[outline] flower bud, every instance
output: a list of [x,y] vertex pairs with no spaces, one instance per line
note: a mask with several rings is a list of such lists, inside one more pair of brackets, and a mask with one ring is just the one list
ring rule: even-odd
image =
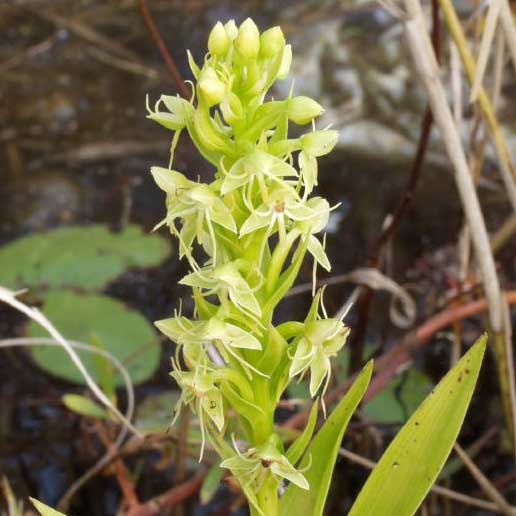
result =
[[318,157],[328,154],[334,147],[338,138],[338,132],[334,130],[324,130],[322,131],[314,131],[306,134],[301,137],[301,144],[303,149],[308,155]]
[[231,43],[230,37],[228,35],[221,22],[219,21],[213,28],[210,33],[208,41],[208,48],[211,54],[218,57],[223,57],[227,52]]
[[235,46],[239,54],[246,59],[255,59],[258,55],[260,47],[260,37],[258,29],[255,23],[248,17],[240,26],[235,42]]
[[238,34],[238,29],[234,20],[230,19],[224,26],[225,31],[231,41],[235,40]]
[[201,79],[198,84],[199,90],[206,101],[209,107],[219,103],[224,97],[226,92],[226,88],[224,84],[217,76],[216,72],[212,68],[208,68],[202,71]]
[[318,116],[322,114],[323,110],[322,106],[314,100],[305,96],[293,97],[289,102],[288,111],[288,116],[295,124],[303,125],[308,123]]
[[230,124],[233,124],[242,119],[244,115],[243,107],[241,102],[237,95],[236,96],[233,92],[229,92],[222,101],[220,105],[221,111],[226,122]]
[[283,50],[282,61],[279,70],[277,74],[277,79],[284,80],[288,75],[292,61],[292,50],[291,45],[286,45]]
[[276,26],[267,30],[261,34],[260,39],[260,55],[264,57],[272,57],[280,53],[283,49],[285,45],[285,39],[282,31],[280,27]]

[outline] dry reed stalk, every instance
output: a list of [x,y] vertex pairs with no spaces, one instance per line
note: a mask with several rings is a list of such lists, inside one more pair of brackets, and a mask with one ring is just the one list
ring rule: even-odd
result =
[[[491,139],[497,154],[500,166],[500,170],[506,189],[508,197],[515,212],[516,212],[516,169],[512,161],[505,139],[498,121],[492,104],[484,88],[480,84],[478,94],[478,102],[491,135]],[[470,83],[474,83],[476,74],[476,66],[473,57],[469,48],[465,34],[451,0],[438,0],[445,19],[447,27],[458,49],[465,70]],[[502,11],[501,20],[505,18]]]
[[[488,306],[489,322],[494,334],[492,341],[497,363],[501,391],[507,425],[511,435],[514,435],[515,421],[516,417],[514,412],[515,402],[512,398],[513,390],[510,384],[512,364],[508,364],[504,340],[504,326],[502,294],[487,231],[472,176],[470,172],[462,142],[451,112],[444,87],[440,79],[439,68],[426,27],[422,8],[419,0],[404,0],[408,16],[403,22],[406,37],[416,68],[425,87],[436,123],[441,133],[445,148],[453,167],[455,180],[467,223],[470,228],[475,257],[481,273]],[[491,107],[491,103],[482,87],[478,97]],[[448,0],[440,0],[441,4],[448,3]],[[463,59],[460,45],[458,49]]]

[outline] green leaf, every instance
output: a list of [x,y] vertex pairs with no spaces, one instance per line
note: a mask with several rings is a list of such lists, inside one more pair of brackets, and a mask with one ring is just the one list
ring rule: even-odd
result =
[[373,368],[373,364],[371,360],[364,368],[360,375],[326,421],[313,440],[298,468],[300,470],[310,466],[305,476],[311,486],[307,492],[293,484],[289,486],[280,501],[280,516],[286,516],[293,514],[306,514],[312,516],[322,516],[324,506],[331,481],[333,471],[343,436],[350,419],[357,406],[365,393],[371,377]]
[[[81,294],[65,291],[50,292],[45,296],[42,311],[53,323],[65,338],[90,343],[96,337],[102,342],[104,348],[124,363],[135,385],[151,377],[158,365],[160,354],[159,342],[153,326],[139,313],[130,309],[119,301],[104,295]],[[36,347],[31,350],[32,356],[38,366],[50,373],[61,378],[78,383],[83,384],[84,380],[63,349],[51,347]],[[101,381],[91,353],[79,351],[80,356],[88,370],[96,380]],[[33,321],[28,325],[28,335],[32,337],[48,337],[46,331]],[[116,385],[123,385],[122,377],[116,376]]]
[[221,461],[217,460],[210,468],[204,479],[200,492],[200,500],[202,505],[205,505],[209,503],[215,494],[221,482],[223,476],[225,472],[220,466]]
[[365,416],[370,420],[376,423],[403,423],[407,421],[409,415],[413,413],[430,392],[433,387],[433,383],[427,375],[416,369],[412,368],[405,371],[391,381],[367,403],[363,406],[362,411]]
[[348,516],[410,516],[414,514],[437,477],[445,462],[457,437],[465,416],[478,376],[487,341],[487,335],[483,335],[468,352],[442,380],[416,411],[396,436],[369,477],[352,508]]
[[71,394],[66,394],[62,397],[62,401],[67,408],[81,415],[99,419],[109,419],[109,412],[103,407],[91,399],[84,396],[70,393]]
[[105,225],[94,225],[82,227],[65,227],[20,238],[0,248],[0,269],[2,273],[2,284],[10,289],[28,288],[58,288],[73,286],[91,290],[100,289],[130,267],[148,267],[157,265],[166,258],[170,251],[168,243],[157,235],[145,235],[138,226],[131,225],[119,233],[112,233]]
[[31,497],[30,498],[31,502],[42,516],[66,516],[66,515],[62,513],[55,510],[39,501]]

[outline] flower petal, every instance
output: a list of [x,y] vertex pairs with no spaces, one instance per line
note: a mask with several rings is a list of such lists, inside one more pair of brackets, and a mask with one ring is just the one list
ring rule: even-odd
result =
[[331,366],[329,360],[323,352],[319,350],[314,357],[311,364],[310,369],[311,373],[310,384],[310,393],[312,397],[314,397],[321,385],[324,379],[329,372]]
[[307,248],[314,258],[325,270],[330,271],[331,269],[331,265],[322,245],[318,239],[313,235],[309,235],[309,239]]
[[240,229],[240,236],[243,236],[247,234],[251,233],[268,225],[270,222],[271,215],[268,212],[265,216],[263,211],[255,211],[250,214],[243,224]]

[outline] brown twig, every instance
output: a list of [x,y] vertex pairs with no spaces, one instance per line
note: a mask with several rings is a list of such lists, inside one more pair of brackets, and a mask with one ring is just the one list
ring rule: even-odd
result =
[[[134,483],[130,476],[130,474],[124,462],[121,458],[117,458],[113,464],[116,478],[125,499],[129,507],[137,506],[140,505],[136,492]],[[109,434],[109,429],[99,420],[97,420],[95,426],[97,430],[97,434],[108,451],[112,448],[112,443]]]
[[[433,121],[432,113],[429,105],[425,110],[421,124],[421,129],[419,141],[406,186],[389,224],[385,227],[376,241],[373,245],[368,258],[368,267],[378,268],[381,253],[383,248],[394,236],[405,214],[413,201],[417,185],[419,181],[423,164],[427,149]],[[374,290],[365,287],[358,301],[358,320],[351,337],[350,346],[350,371],[354,372],[360,368],[362,362],[364,339],[368,324],[370,307],[374,296]],[[432,0],[432,33],[431,38],[435,53],[439,60],[440,54],[439,9],[437,0]]]
[[140,62],[139,56],[135,53],[122,45],[116,41],[111,39],[104,35],[99,33],[90,27],[75,19],[67,18],[53,11],[26,7],[34,14],[49,21],[58,27],[65,28],[69,30],[81,38],[98,47],[103,48],[127,59],[136,62]]
[[[442,311],[405,336],[399,344],[375,360],[374,369],[376,374],[370,384],[364,400],[370,399],[375,394],[383,388],[403,365],[410,361],[412,357],[419,349],[425,345],[434,334],[456,321],[476,315],[485,311],[487,307],[485,298],[460,306],[452,307]],[[357,375],[353,375],[345,382],[328,393],[325,398],[325,403],[329,405],[339,399],[350,387]],[[288,418],[282,426],[290,428],[297,428],[303,425],[308,415],[308,410],[304,410]],[[516,304],[516,290],[505,292],[505,298],[508,304]]]
[[501,512],[506,515],[515,516],[516,514],[516,509],[510,505],[496,488],[482,472],[470,457],[466,451],[457,443],[455,443],[454,448],[455,451],[475,479],[484,492],[498,507]]
[[172,488],[161,495],[154,498],[148,501],[143,504],[128,511],[124,516],[158,516],[165,513],[165,509],[169,509],[173,507],[192,496],[197,492],[202,484],[205,474],[204,470],[196,474],[195,476],[181,484]]
[[166,67],[174,81],[182,97],[189,98],[190,94],[182,77],[173,59],[170,54],[160,33],[155,23],[145,0],[139,0],[138,5],[143,18],[153,40],[157,46]]
[[48,51],[54,46],[58,39],[57,33],[54,34],[40,42],[27,48],[16,54],[0,64],[0,73],[5,73],[11,69],[21,64],[26,60],[35,58]]

